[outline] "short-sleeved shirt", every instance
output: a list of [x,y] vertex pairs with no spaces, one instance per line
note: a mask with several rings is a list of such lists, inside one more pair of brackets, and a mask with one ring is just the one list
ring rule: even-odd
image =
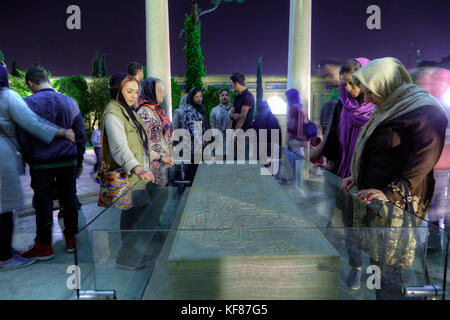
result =
[[[247,130],[251,128],[252,128],[254,108],[255,108],[255,100],[253,94],[247,89],[243,90],[239,95],[237,95],[234,101],[233,107],[235,108],[235,113],[240,114],[242,110],[242,108],[249,108],[246,119],[242,127],[242,130],[246,131]],[[233,120],[232,121],[232,129],[236,129],[237,122]]]

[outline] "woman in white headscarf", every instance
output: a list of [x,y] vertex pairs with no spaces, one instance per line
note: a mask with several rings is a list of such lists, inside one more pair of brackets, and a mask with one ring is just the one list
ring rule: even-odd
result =
[[405,208],[405,194],[400,179],[406,182],[413,199],[413,205],[416,215],[424,218],[434,190],[433,169],[442,153],[448,121],[443,106],[425,90],[413,84],[411,77],[401,62],[394,58],[384,58],[372,61],[353,75],[353,80],[365,93],[366,101],[374,103],[376,107],[370,119],[362,131],[357,142],[352,162],[352,177],[343,181],[343,188],[348,191],[354,184],[361,190],[357,197],[369,204],[375,199],[387,200],[400,207]]
[[[372,264],[379,266],[382,271],[381,290],[377,290],[377,298],[400,299],[402,286],[401,271],[411,268],[419,244],[414,227],[420,222],[419,218],[425,218],[434,190],[433,169],[438,161],[443,149],[448,119],[440,103],[425,90],[413,84],[409,73],[400,61],[394,58],[375,59],[352,75],[353,81],[365,94],[365,100],[376,105],[370,119],[362,130],[357,141],[352,160],[351,177],[343,180],[342,189],[347,192],[355,185],[360,190],[356,196],[359,200],[354,201],[354,227],[374,227],[360,231],[360,245],[371,257]],[[404,210],[411,212],[407,215]]]

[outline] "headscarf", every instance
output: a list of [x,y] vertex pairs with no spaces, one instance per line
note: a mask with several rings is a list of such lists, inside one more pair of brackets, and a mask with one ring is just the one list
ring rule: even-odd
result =
[[5,67],[0,62],[0,88],[9,88],[9,80],[7,71]]
[[353,82],[362,84],[375,94],[381,97],[384,101],[381,106],[376,106],[370,119],[361,132],[357,141],[352,163],[352,176],[357,183],[358,181],[362,158],[365,145],[377,127],[385,121],[392,120],[404,115],[424,106],[430,106],[435,107],[445,114],[445,111],[439,102],[426,91],[413,84],[410,76],[408,72],[401,62],[397,59],[388,57],[374,60],[353,74]]
[[139,106],[148,105],[155,105],[155,110],[161,120],[162,124],[163,135],[165,136],[168,134],[172,135],[174,130],[170,119],[163,108],[158,104],[156,94],[156,83],[161,80],[153,78],[147,78],[142,84],[141,94],[141,98]]
[[203,104],[199,104],[195,103],[194,98],[197,93],[203,91],[199,88],[197,87],[193,87],[189,92],[188,98],[187,99],[187,103],[193,107],[196,111],[202,115],[204,128],[207,130],[211,128],[209,120],[209,118],[207,115],[206,110]]
[[291,89],[286,92],[287,99],[288,101],[288,105],[294,105],[303,106],[303,104],[301,104],[300,98],[300,94],[298,90],[296,89]]
[[178,109],[182,110],[183,111],[187,106],[188,105],[187,101],[189,94],[185,94],[180,101]]
[[[302,110],[303,104],[301,103],[300,94],[297,89],[291,89],[286,92],[288,102],[289,112],[289,118],[288,125],[290,130],[296,131],[295,137],[302,141],[306,139],[304,135],[304,125],[307,119],[302,118],[303,113]],[[297,115],[296,123],[291,119],[295,119],[295,115]],[[298,110],[291,109],[293,108],[298,108]]]
[[113,75],[110,79],[109,84],[111,99],[118,101],[121,106],[125,109],[128,115],[137,129],[142,143],[143,145],[145,154],[148,156],[149,154],[148,145],[149,147],[149,140],[145,130],[142,126],[137,119],[133,106],[129,106],[126,101],[119,89],[122,82],[129,74],[122,72],[120,72]]
[[[353,98],[345,88],[341,80],[339,88],[340,95],[340,99],[343,105],[343,107],[339,121],[338,130],[338,137],[341,148],[341,158],[340,165],[337,172],[338,176],[345,178],[349,177],[351,174],[351,162],[356,142],[361,131],[364,126],[370,118],[370,114],[372,113],[375,106],[373,104],[364,102],[360,104],[357,99]],[[354,58],[353,60],[358,62],[363,67],[371,61],[365,58]]]

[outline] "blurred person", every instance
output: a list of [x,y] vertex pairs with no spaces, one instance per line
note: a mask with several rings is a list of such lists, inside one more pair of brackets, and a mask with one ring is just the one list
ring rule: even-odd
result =
[[20,255],[19,251],[12,248],[12,238],[14,225],[13,220],[13,210],[23,209],[23,193],[19,177],[20,174],[24,174],[23,162],[18,160],[17,153],[20,149],[16,136],[17,128],[21,128],[30,134],[48,144],[60,137],[66,139],[71,143],[75,143],[75,134],[72,129],[68,129],[60,128],[54,124],[38,116],[31,110],[20,96],[14,91],[9,88],[9,81],[6,69],[0,65],[0,190],[2,195],[0,203],[0,271],[5,271],[25,267],[35,262],[35,259],[24,258]]
[[[300,92],[296,89],[290,89],[285,94],[287,98],[288,106],[287,133],[288,137],[287,142],[288,147],[287,156],[289,162],[284,164],[285,166],[289,165],[289,168],[286,168],[286,177],[283,177],[289,182],[293,183],[297,177],[296,166],[298,160],[302,165],[304,158],[304,148],[308,141],[304,128],[307,118],[306,110],[300,100]],[[301,165],[297,167],[301,168]]]
[[30,109],[43,118],[52,123],[61,127],[70,128],[75,132],[76,144],[65,140],[55,140],[48,144],[35,138],[24,130],[18,128],[17,135],[24,156],[30,167],[31,185],[34,192],[34,201],[36,216],[36,236],[33,247],[20,255],[25,258],[33,258],[39,260],[48,260],[53,258],[52,237],[53,213],[53,200],[56,192],[61,206],[64,210],[64,233],[67,253],[75,252],[75,236],[78,232],[78,199],[76,193],[76,180],[82,172],[82,166],[86,143],[87,139],[83,119],[77,102],[73,99],[57,92],[52,88],[48,77],[41,68],[33,67],[26,72],[25,82],[34,94],[24,99]]
[[[204,106],[202,103],[203,99],[203,94],[201,88],[195,87],[190,90],[187,100],[187,105],[184,110],[183,117],[183,129],[188,130],[191,136],[191,164],[187,166],[187,179],[193,182],[198,166],[198,164],[194,163],[195,153],[201,152],[206,147],[206,143],[203,140],[203,136],[206,131],[211,128],[208,115]],[[202,126],[202,131],[194,131],[195,122],[201,122]],[[202,150],[195,150],[195,141],[197,145],[202,146]]]
[[[280,162],[281,156],[282,136],[281,129],[279,123],[277,119],[273,114],[267,101],[264,101],[257,106],[258,114],[253,124],[253,128],[256,130],[258,141],[258,159],[261,160],[260,155],[261,142],[260,140],[263,130],[265,130],[267,136],[266,145],[266,155],[268,158],[271,157],[276,161]],[[272,137],[272,130],[278,130],[278,139],[275,140],[275,137]],[[278,154],[272,154],[272,150],[276,151],[274,145],[278,145]],[[270,166],[270,163],[264,165]]]
[[97,173],[98,169],[100,168],[101,162],[101,151],[102,143],[101,139],[102,139],[101,135],[101,131],[97,125],[95,128],[97,128],[92,132],[91,139],[92,144],[93,144],[96,157],[96,163],[95,163],[92,171],[90,172],[93,174]]
[[127,66],[127,73],[132,76],[136,78],[139,82],[142,82],[144,79],[144,68],[140,63],[136,62],[130,62]]
[[334,58],[329,58],[320,61],[319,64],[321,66],[320,71],[320,76],[323,80],[327,88],[331,90],[330,96],[327,99],[321,110],[320,121],[320,125],[324,134],[326,134],[328,126],[331,120],[333,113],[335,105],[339,102],[339,92],[338,88],[340,84],[340,78],[339,73],[341,66],[344,62],[344,61]]
[[[343,180],[342,188],[347,194],[354,185],[360,190],[356,196],[359,200],[354,202],[355,213],[354,220],[355,227],[372,227],[376,236],[369,241],[367,250],[371,258],[371,263],[380,267],[382,274],[388,275],[381,278],[381,289],[376,290],[377,299],[402,299],[401,289],[403,285],[401,272],[411,267],[418,241],[415,236],[415,230],[400,231],[397,227],[413,227],[419,225],[420,220],[413,218],[425,218],[434,191],[435,181],[433,177],[433,169],[438,161],[444,145],[445,133],[448,121],[440,103],[425,90],[413,84],[411,77],[402,63],[394,58],[375,59],[353,74],[351,81],[365,93],[365,103],[373,103],[376,107],[369,120],[359,135],[352,160],[351,176]],[[409,211],[412,216],[405,223],[404,210]],[[366,206],[379,199],[375,207]],[[388,202],[394,206],[388,206],[383,203]],[[392,219],[388,219],[387,215],[392,215]]]

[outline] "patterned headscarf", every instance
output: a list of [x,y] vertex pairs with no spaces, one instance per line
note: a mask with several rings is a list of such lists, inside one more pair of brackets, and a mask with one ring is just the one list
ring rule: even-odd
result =
[[160,81],[159,79],[151,78],[147,78],[142,84],[141,97],[139,105],[141,106],[146,104],[155,106],[155,110],[157,113],[162,123],[163,136],[165,136],[168,134],[172,135],[174,130],[170,119],[163,108],[158,104],[156,94],[156,83]]

